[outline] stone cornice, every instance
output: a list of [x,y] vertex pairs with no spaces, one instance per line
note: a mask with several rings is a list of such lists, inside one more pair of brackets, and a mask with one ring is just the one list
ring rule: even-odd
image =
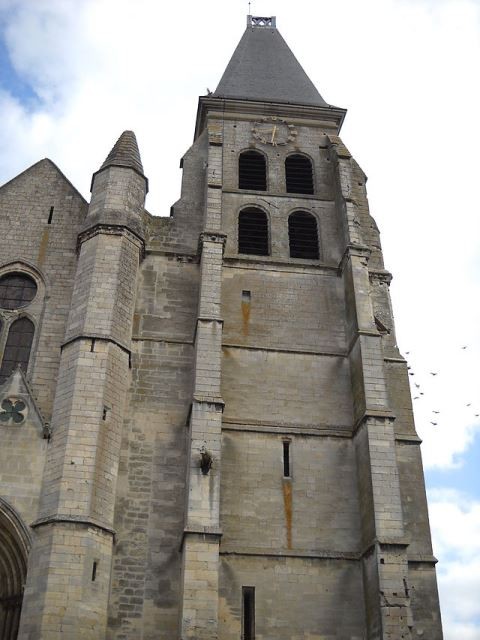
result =
[[79,252],[81,245],[86,241],[100,234],[109,235],[125,236],[134,244],[139,248],[141,260],[143,259],[145,254],[145,241],[127,226],[122,224],[118,225],[114,224],[96,223],[90,227],[86,228],[79,233],[77,239],[77,252]]
[[263,117],[267,115],[275,115],[282,118],[295,119],[306,119],[334,130],[337,135],[340,131],[346,114],[346,109],[327,105],[323,106],[317,106],[293,104],[286,102],[275,102],[222,98],[210,96],[200,96],[198,106],[194,140],[196,140],[204,129],[208,114],[215,113],[220,118],[224,118],[231,114],[236,116],[247,115],[258,117]]

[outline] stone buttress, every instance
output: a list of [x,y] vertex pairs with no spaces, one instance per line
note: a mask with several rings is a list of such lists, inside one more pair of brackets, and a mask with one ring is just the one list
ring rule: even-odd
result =
[[[222,327],[221,306],[222,265],[225,236],[221,228],[222,146],[217,143],[209,145],[204,227],[199,239],[200,267],[200,284],[198,314],[194,340],[195,360],[192,407],[189,425],[189,450],[187,466],[187,489],[185,527],[182,544],[183,562],[182,570],[181,639],[214,640],[218,637],[218,588],[220,525],[221,422],[223,407],[221,386]],[[208,131],[210,143],[221,137],[221,131],[213,124]]]
[[52,419],[52,437],[47,460],[39,518],[34,524],[36,536],[30,559],[19,638],[32,640],[38,638],[105,638],[114,532],[112,528],[124,403],[129,384],[130,346],[138,269],[143,249],[142,213],[147,187],[134,134],[125,131],[92,181],[92,197],[84,227],[78,238],[78,263],[72,300],[62,352]]
[[[409,501],[415,500],[418,515],[427,511],[420,457],[411,459],[409,473],[418,480],[414,498],[408,495],[407,478],[401,477],[399,462],[402,456],[402,448],[418,450],[420,440],[415,431],[411,409],[406,419],[397,420],[397,410],[404,404],[411,406],[409,398],[407,364],[397,349],[389,289],[391,274],[384,268],[378,229],[369,212],[365,186],[366,177],[338,137],[330,137],[330,150],[336,181],[336,202],[344,235],[345,249],[340,267],[345,287],[347,344],[352,380],[354,419],[353,436],[356,453],[361,520],[360,551],[363,573],[367,635],[368,639],[395,640],[400,638],[411,639],[423,634],[427,628],[434,638],[442,638],[437,604],[426,616],[415,601],[416,586],[415,568],[420,566],[433,576],[436,560],[432,554],[428,527],[412,546],[404,510]],[[434,597],[438,598],[435,584],[430,584]],[[426,591],[421,598],[429,598]]]

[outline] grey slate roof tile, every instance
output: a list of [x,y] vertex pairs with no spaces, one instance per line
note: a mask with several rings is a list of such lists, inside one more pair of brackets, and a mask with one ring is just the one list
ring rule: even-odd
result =
[[214,93],[214,97],[244,99],[321,106],[328,106],[313,84],[276,28],[249,26],[240,41]]

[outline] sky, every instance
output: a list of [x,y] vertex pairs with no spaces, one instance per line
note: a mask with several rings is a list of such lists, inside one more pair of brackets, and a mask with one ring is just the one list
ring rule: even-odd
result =
[[[399,347],[409,362],[417,431],[421,437],[441,601],[445,640],[480,640],[480,402],[478,364],[480,355],[480,213],[478,204],[480,131],[480,0],[279,0],[252,0],[253,15],[276,15],[278,28],[327,102],[348,109],[341,138],[369,177],[368,190],[371,212],[380,228],[386,266],[394,275],[391,289]],[[88,200],[90,180],[123,129],[135,130],[150,188],[146,206],[152,214],[165,216],[179,196],[180,180],[179,160],[192,142],[198,96],[214,90],[245,27],[248,4],[245,0],[185,0],[175,3],[139,0],[0,0],[0,184],[45,156],[51,158]]]

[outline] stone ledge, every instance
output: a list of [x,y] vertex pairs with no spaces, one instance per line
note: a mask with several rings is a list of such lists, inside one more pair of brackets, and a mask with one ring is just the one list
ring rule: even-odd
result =
[[224,194],[231,194],[261,196],[263,197],[268,196],[269,202],[274,198],[300,199],[306,201],[310,200],[313,202],[325,202],[334,205],[335,201],[329,198],[323,198],[314,194],[295,194],[283,192],[272,192],[244,189],[238,189],[226,188],[222,190]]
[[337,357],[344,358],[348,356],[345,352],[331,352],[317,351],[291,348],[281,348],[252,345],[245,345],[233,343],[222,343],[222,347],[228,348],[249,350],[252,351],[261,351],[296,354],[301,355],[307,355],[331,357]]
[[78,334],[68,338],[67,340],[60,345],[60,352],[67,346],[79,340],[85,340],[110,342],[118,347],[127,354],[130,359],[131,355],[131,350],[125,345],[121,343],[113,338],[109,336],[97,334]]
[[199,526],[197,527],[185,527],[182,533],[181,541],[179,547],[180,553],[183,549],[184,543],[187,536],[196,536],[201,537],[204,539],[218,540],[219,543],[224,531],[220,527],[212,526]]
[[284,558],[310,559],[323,560],[346,560],[358,562],[360,559],[360,554],[357,552],[346,552],[331,550],[307,551],[287,550],[277,551],[266,549],[252,548],[248,549],[242,548],[234,549],[227,546],[220,549],[220,556],[246,556],[261,557]]
[[414,434],[395,434],[395,440],[406,444],[411,444],[418,445],[422,443],[422,440],[418,435]]
[[354,426],[353,435],[356,435],[360,429],[367,421],[370,418],[387,420],[392,422],[396,419],[396,415],[392,411],[388,409],[383,409],[379,410],[367,408],[364,412],[362,416],[358,419]]
[[[77,251],[79,251],[82,244],[88,240],[99,234],[125,236],[140,250],[140,259],[143,260],[145,253],[145,240],[137,233],[125,224],[104,223],[100,222],[93,222],[92,226],[88,226],[79,233],[77,239]],[[86,223],[88,223],[88,217],[87,215]]]
[[79,524],[99,529],[113,536],[117,535],[115,530],[107,525],[93,518],[63,514],[58,514],[37,519],[37,520],[32,523],[30,527],[35,528],[49,524]]
[[266,270],[275,272],[292,273],[302,272],[306,274],[317,274],[322,271],[324,275],[332,275],[338,278],[338,267],[335,265],[330,265],[317,261],[298,259],[283,259],[279,257],[267,256],[257,256],[227,255],[223,257],[223,267],[228,268],[257,269],[259,264]]
[[298,435],[318,437],[327,437],[352,438],[352,428],[348,426],[307,425],[282,425],[256,422],[243,422],[239,419],[222,418],[222,431],[255,432],[276,435]]

